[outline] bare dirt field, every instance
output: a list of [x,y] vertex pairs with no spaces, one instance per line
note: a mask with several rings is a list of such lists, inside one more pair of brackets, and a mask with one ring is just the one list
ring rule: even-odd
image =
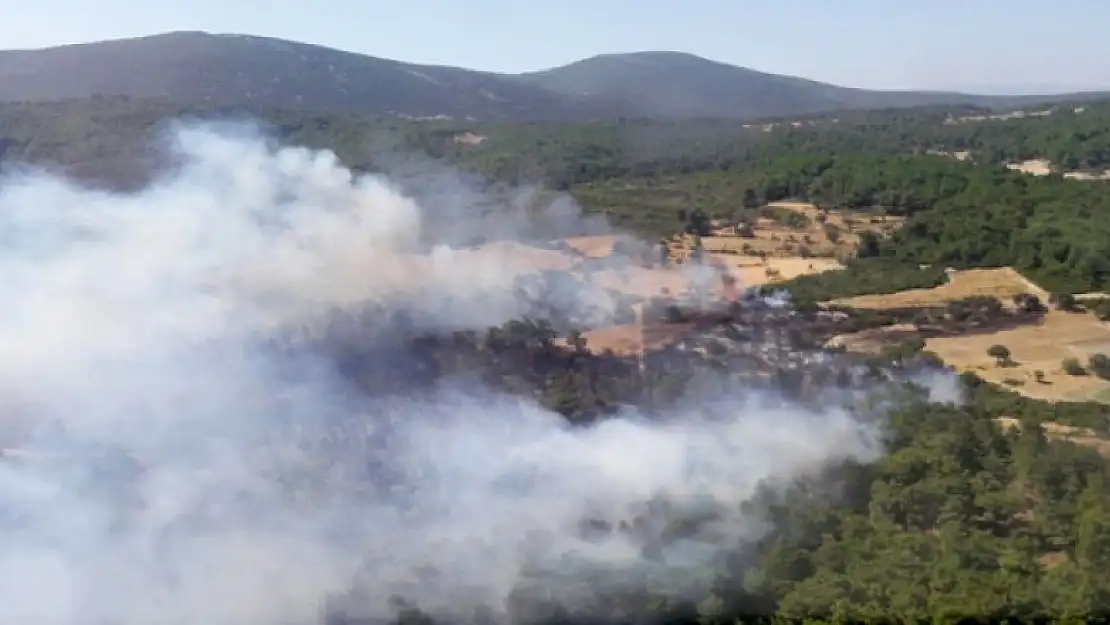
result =
[[834,300],[828,303],[859,308],[875,309],[942,306],[949,301],[977,295],[995,296],[1006,305],[1011,304],[1011,299],[1015,294],[1026,293],[1032,294],[1047,302],[1049,294],[1016,271],[1008,267],[1003,268],[951,271],[948,283],[931,289],[914,289],[886,295],[870,295]]
[[1006,165],[1009,169],[1036,176],[1043,176],[1052,173],[1053,167],[1051,163],[1044,159],[1032,159],[1021,162],[1013,163],[1007,163]]

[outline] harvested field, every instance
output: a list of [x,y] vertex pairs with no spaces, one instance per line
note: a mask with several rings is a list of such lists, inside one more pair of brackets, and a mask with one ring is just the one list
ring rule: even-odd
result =
[[[1110,389],[1110,382],[1091,375],[1072,376],[1063,371],[1062,362],[1072,357],[1084,363],[1094,350],[1110,345],[1110,327],[1090,314],[1049,311],[1041,324],[975,335],[933,338],[926,340],[926,348],[960,371],[972,371],[984,379],[1013,389],[1027,396],[1049,400],[1080,401],[1102,401]],[[1001,366],[986,352],[992,345],[1003,345],[1010,350],[1014,366]],[[1036,371],[1043,371],[1043,381],[1037,381]]]
[[948,283],[931,289],[914,289],[886,295],[870,295],[834,300],[828,303],[856,308],[877,309],[943,306],[948,301],[979,295],[992,296],[1001,300],[1004,305],[1012,305],[1012,296],[1022,293],[1031,293],[1047,303],[1049,294],[1013,269],[1008,267],[993,269],[979,269],[950,272],[950,279]]
[[589,279],[593,284],[629,295],[646,298],[666,294],[676,296],[689,290],[691,285],[690,275],[679,268],[657,269],[646,269],[641,267],[632,266],[621,269],[608,269],[593,273]]
[[827,271],[843,269],[843,265],[838,260],[827,258],[802,258],[798,257],[768,258],[765,264],[759,256],[746,256],[726,254],[710,253],[708,255],[712,262],[727,269],[729,273],[737,278],[741,287],[759,286],[804,275],[820,273]]

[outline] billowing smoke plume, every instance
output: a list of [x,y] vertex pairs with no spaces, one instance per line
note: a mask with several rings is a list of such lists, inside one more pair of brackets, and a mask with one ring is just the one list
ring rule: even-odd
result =
[[[328,596],[349,612],[388,618],[398,595],[434,613],[465,615],[482,605],[501,615],[513,593],[531,582],[549,585],[548,596],[572,609],[602,590],[645,576],[671,576],[676,593],[709,565],[721,547],[756,538],[766,529],[736,507],[763,481],[796,476],[841,458],[874,455],[873,431],[837,410],[816,414],[743,391],[705,404],[694,398],[665,418],[648,421],[631,412],[589,428],[575,428],[533,403],[496,394],[477,385],[445,387],[418,397],[354,396],[325,358],[308,351],[271,358],[259,339],[276,330],[311,326],[321,314],[373,302],[406,310],[419,328],[482,328],[529,312],[517,275],[531,270],[509,243],[476,251],[438,246],[434,232],[475,231],[466,201],[452,204],[439,192],[431,228],[425,208],[384,178],[352,175],[330,153],[278,147],[252,133],[189,126],[173,134],[177,166],[139,194],[91,192],[52,176],[30,174],[4,180],[0,189],[0,346],[0,435],[8,450],[0,474],[0,622],[28,625],[116,624],[121,625],[306,625],[320,622]],[[705,519],[696,531],[661,543],[644,510],[662,501],[689,507]],[[603,290],[558,288],[559,308],[601,320],[614,309]]]

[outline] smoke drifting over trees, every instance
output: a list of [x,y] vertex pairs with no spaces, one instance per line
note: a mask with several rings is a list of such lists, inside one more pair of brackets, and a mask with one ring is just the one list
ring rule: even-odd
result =
[[[87,190],[46,174],[24,173],[0,182],[0,292],[6,305],[0,329],[4,446],[26,450],[0,465],[0,621],[30,625],[114,624],[255,625],[318,623],[328,610],[388,621],[405,604],[448,619],[523,618],[542,607],[579,615],[597,609],[598,598],[647,583],[677,600],[696,597],[713,581],[706,574],[767,530],[765,518],[742,512],[741,501],[845,459],[869,460],[881,452],[877,427],[843,409],[801,406],[767,389],[721,384],[713,394],[685,392],[646,411],[613,398],[607,419],[575,426],[531,397],[492,382],[485,371],[464,372],[420,357],[413,344],[448,354],[451,341],[471,342],[492,326],[556,309],[567,325],[607,323],[620,307],[607,292],[557,269],[564,282],[534,292],[522,287],[534,269],[518,262],[512,247],[462,250],[458,233],[530,234],[520,216],[475,209],[480,194],[437,174],[435,198],[423,204],[387,178],[353,175],[328,153],[276,146],[249,128],[178,127],[171,136],[175,167],[139,193],[117,194]],[[542,216],[562,232],[597,229],[560,204]],[[587,361],[584,354],[563,355],[547,338],[538,338],[529,359]],[[690,523],[679,531],[667,522],[676,508]]]

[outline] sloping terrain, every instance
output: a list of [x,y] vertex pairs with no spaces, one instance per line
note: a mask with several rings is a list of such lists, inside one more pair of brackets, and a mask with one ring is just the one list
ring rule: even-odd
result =
[[883,91],[848,88],[801,78],[767,73],[713,61],[690,54],[674,52],[643,52],[628,54],[600,55],[564,66],[524,75],[531,82],[564,94],[596,97],[619,103],[634,115],[678,117],[769,117],[810,114],[844,109],[913,107],[931,104],[969,104],[983,106],[1010,106],[1015,104],[1076,98],[1079,94],[1064,96],[990,96],[945,92],[905,91]]
[[45,101],[102,95],[169,99],[182,104],[205,104],[310,110],[332,113],[369,113],[421,118],[442,117],[499,120],[543,120],[626,117],[696,117],[749,118],[800,115],[855,108],[878,108],[960,103],[1005,107],[1016,103],[1083,99],[1079,96],[975,96],[957,93],[873,91],[847,88],[793,77],[764,73],[681,53],[649,52],[593,57],[562,67],[516,76],[451,67],[418,65],[273,38],[193,32],[176,32],[152,36],[32,50],[0,51],[0,101]]
[[423,117],[447,116],[458,117],[480,116],[489,119],[564,118],[570,113],[572,99],[501,75],[456,68],[416,65],[289,41],[259,37],[178,32],[161,35],[25,51],[0,52],[0,101],[54,100],[102,95],[168,98],[179,102],[315,110],[336,113],[376,113]]

